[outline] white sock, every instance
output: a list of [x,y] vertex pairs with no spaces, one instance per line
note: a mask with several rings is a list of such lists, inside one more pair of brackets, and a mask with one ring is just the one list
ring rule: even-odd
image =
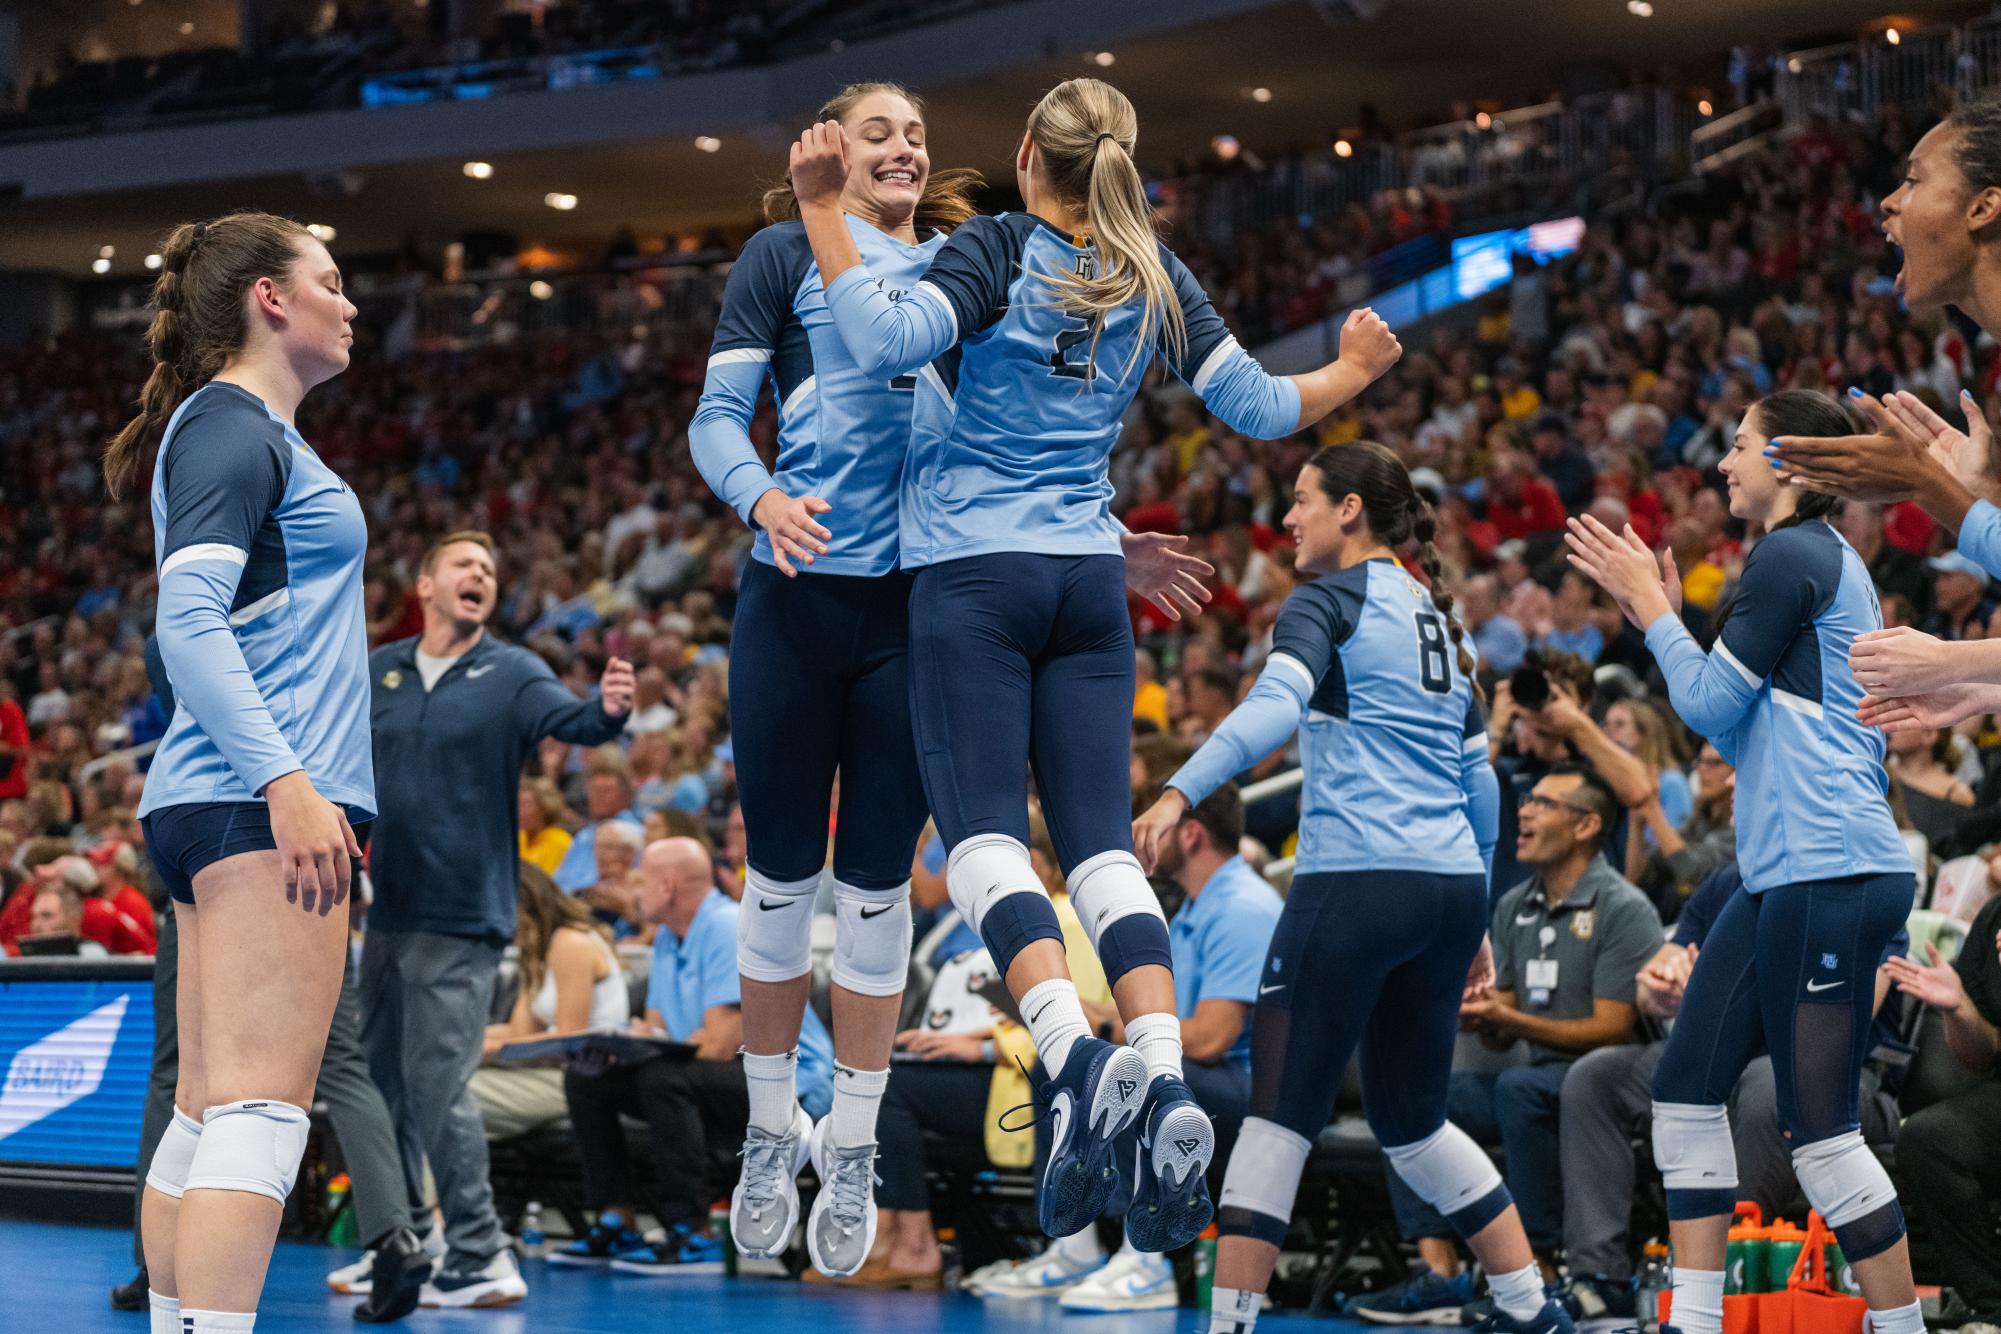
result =
[[1874,1334],[1924,1334],[1924,1324],[1921,1303],[1915,1301],[1907,1306],[1882,1310],[1869,1310],[1867,1328]]
[[1059,978],[1036,984],[1020,1000],[1020,1011],[1026,1022],[1043,1065],[1051,1078],[1059,1076],[1076,1042],[1091,1034],[1073,981]]
[[149,1289],[150,1334],[181,1334],[180,1304],[177,1297],[169,1297]]
[[1261,1308],[1261,1295],[1255,1292],[1226,1288],[1219,1285],[1212,1289],[1211,1317],[1207,1334],[1252,1334]]
[[[1540,1312],[1546,1300],[1540,1268],[1534,1261],[1516,1272],[1502,1274],[1490,1273],[1488,1279],[1490,1293],[1499,1309],[1512,1319],[1524,1322],[1533,1320]],[[1674,1311],[1679,1316],[1678,1301]]]
[[1126,1040],[1146,1061],[1149,1081],[1166,1074],[1180,1079],[1183,1074],[1183,1052],[1180,1020],[1173,1014],[1164,1012],[1140,1015],[1126,1023]]
[[836,1147],[850,1148],[876,1143],[877,1112],[888,1080],[889,1070],[865,1071],[853,1069],[836,1062],[828,1143]]
[[255,1313],[219,1312],[182,1309],[180,1313],[181,1322],[178,1334],[247,1334],[254,1329]]
[[1673,1272],[1671,1324],[1682,1334],[1722,1334],[1724,1272],[1693,1270],[1676,1266]]
[[796,1085],[797,1049],[777,1055],[759,1055],[746,1052],[743,1058],[749,1101],[749,1126],[773,1136],[780,1136],[791,1132],[796,1118],[797,1100]]
[[1104,1258],[1095,1223],[1068,1237],[1055,1240],[1050,1249],[1067,1262],[1077,1266],[1096,1265]]

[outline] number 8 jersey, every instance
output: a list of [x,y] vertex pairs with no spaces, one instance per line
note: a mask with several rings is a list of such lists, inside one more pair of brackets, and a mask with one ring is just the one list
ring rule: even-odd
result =
[[1265,677],[1290,676],[1304,705],[1299,725],[1303,780],[1296,873],[1396,869],[1448,874],[1485,873],[1482,844],[1492,841],[1491,828],[1476,835],[1471,804],[1481,798],[1479,778],[1488,767],[1486,723],[1469,681],[1458,669],[1455,648],[1428,591],[1391,560],[1361,562],[1296,589],[1280,611]]

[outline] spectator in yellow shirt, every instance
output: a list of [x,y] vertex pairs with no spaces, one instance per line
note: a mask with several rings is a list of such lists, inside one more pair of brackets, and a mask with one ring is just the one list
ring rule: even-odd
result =
[[552,875],[570,848],[572,838],[562,822],[569,813],[556,785],[546,777],[522,781],[518,797],[519,851],[521,860]]
[[1166,688],[1159,682],[1157,664],[1150,652],[1140,648],[1135,655],[1137,682],[1133,712],[1134,719],[1150,721],[1158,732],[1165,733],[1169,730],[1168,699]]

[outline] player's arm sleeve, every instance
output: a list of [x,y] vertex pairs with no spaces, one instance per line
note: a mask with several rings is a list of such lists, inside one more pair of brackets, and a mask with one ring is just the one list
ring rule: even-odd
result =
[[[1298,387],[1290,378],[1273,376],[1240,346],[1198,281],[1177,256],[1162,246],[1159,253],[1174,286],[1186,329],[1186,343],[1180,358],[1168,357],[1177,374],[1214,414],[1239,433],[1259,439],[1276,439],[1293,433],[1299,426],[1302,403]],[[1163,342],[1162,353],[1166,357],[1170,352]]]
[[515,715],[518,734],[529,746],[548,736],[573,744],[596,746],[615,740],[621,733],[627,718],[606,714],[598,691],[580,701],[538,657],[529,664],[527,677],[515,695]]
[[1260,676],[1245,698],[1201,747],[1168,781],[1168,785],[1183,793],[1190,805],[1196,805],[1234,776],[1247,770],[1284,744],[1297,729],[1319,680],[1310,664],[1330,662],[1335,646],[1347,635],[1335,599],[1295,594],[1282,608],[1274,630],[1273,649]]
[[2001,509],[1987,499],[1977,500],[1969,509],[1958,531],[1958,549],[1978,564],[1991,577],[2001,578]]
[[755,501],[776,484],[747,434],[784,323],[791,312],[792,294],[801,275],[792,272],[782,247],[762,233],[751,241],[729,275],[705,379],[704,389],[689,428],[690,449],[697,467],[709,488],[749,525]]
[[204,419],[185,424],[172,443],[165,497],[167,535],[162,548],[156,630],[162,660],[179,708],[187,709],[249,791],[259,794],[272,780],[303,768],[263,700],[231,625],[231,609],[256,533],[284,496],[289,460],[282,440],[245,440],[220,413],[213,427]]
[[1734,604],[1712,651],[1705,655],[1676,614],[1664,614],[1647,627],[1646,641],[1663,673],[1675,711],[1691,729],[1712,738],[1733,728],[1743,718],[1754,698],[1822,596],[1821,582],[1807,566],[1800,546],[1789,529],[1766,539],[1746,559]]
[[1491,887],[1494,850],[1497,842],[1500,811],[1500,787],[1490,759],[1486,718],[1477,698],[1469,699],[1464,731],[1461,760],[1462,786],[1466,795],[1467,813]]
[[976,216],[959,227],[937,254],[924,278],[902,300],[894,300],[862,264],[844,271],[827,287],[826,298],[836,329],[863,373],[872,378],[892,378],[917,371],[966,337],[987,326],[1004,309],[1014,266],[1014,249],[1006,229],[993,218]]

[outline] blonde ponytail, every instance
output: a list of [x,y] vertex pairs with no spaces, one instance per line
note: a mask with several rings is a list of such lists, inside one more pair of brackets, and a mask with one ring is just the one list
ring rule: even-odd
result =
[[1097,274],[1040,274],[1063,309],[1092,323],[1091,354],[1093,360],[1107,314],[1137,300],[1142,301],[1138,339],[1120,379],[1146,363],[1157,338],[1177,361],[1186,350],[1186,326],[1177,293],[1160,257],[1155,216],[1133,156],[1138,122],[1133,105],[1119,90],[1100,80],[1078,77],[1052,88],[1030,115],[1028,129],[1058,200],[1086,217],[1098,259]]

